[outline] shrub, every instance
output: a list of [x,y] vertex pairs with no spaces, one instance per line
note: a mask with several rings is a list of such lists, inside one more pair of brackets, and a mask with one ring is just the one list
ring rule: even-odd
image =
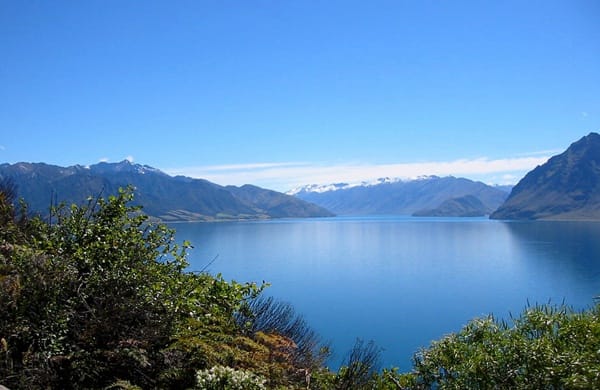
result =
[[316,332],[309,326],[301,315],[297,314],[291,304],[278,301],[271,297],[260,296],[249,301],[247,307],[236,315],[238,325],[250,335],[258,333],[276,334],[293,341],[295,345],[294,351],[290,355],[293,365],[310,370],[321,366],[329,355],[329,346],[323,342]]
[[600,388],[600,306],[581,312],[576,312],[569,307],[544,305],[528,308],[519,317],[512,320],[512,324],[489,317],[472,320],[460,332],[446,336],[415,356],[413,374],[418,385],[425,388],[436,387],[443,389],[527,389]]
[[265,385],[266,379],[260,377],[249,371],[243,370],[238,370],[228,367],[216,366],[209,369],[198,371],[196,376],[197,378],[197,388],[204,390],[261,390],[266,389]]
[[14,211],[12,192],[0,190],[0,378],[9,388],[102,388],[119,382],[147,388],[193,385],[195,370],[206,367],[211,355],[220,349],[225,342],[207,344],[208,348],[195,350],[194,360],[177,360],[187,352],[179,347],[192,322],[197,336],[206,340],[206,333],[215,336],[214,340],[227,340],[240,334],[233,316],[245,299],[260,293],[260,288],[253,284],[227,283],[219,276],[185,272],[187,242],[181,247],[174,244],[174,232],[163,225],[150,223],[137,207],[129,206],[133,196],[131,189],[123,190],[117,195],[90,199],[88,205],[54,208],[48,223],[39,219],[23,220]]

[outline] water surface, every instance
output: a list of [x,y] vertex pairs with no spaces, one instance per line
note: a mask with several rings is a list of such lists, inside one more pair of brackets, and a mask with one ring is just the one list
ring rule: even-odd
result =
[[505,222],[483,219],[388,217],[347,217],[240,222],[176,224],[177,240],[190,240],[195,248],[190,253],[190,270],[200,270],[218,256],[208,269],[212,273],[222,273],[226,279],[272,283],[267,293],[292,304],[324,339],[330,340],[335,351],[331,364],[336,367],[357,338],[374,341],[384,349],[382,356],[384,366],[394,365],[408,371],[413,352],[446,334],[458,330],[471,318],[494,313],[498,318],[518,313],[529,303],[565,302],[579,309],[589,307],[600,292],[600,223],[580,222]]

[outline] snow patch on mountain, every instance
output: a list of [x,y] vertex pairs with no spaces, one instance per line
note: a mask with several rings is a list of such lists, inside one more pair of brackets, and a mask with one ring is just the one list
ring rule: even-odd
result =
[[97,164],[88,167],[92,172],[103,173],[113,173],[124,172],[142,174],[157,174],[167,176],[165,173],[158,169],[147,165],[135,164],[128,160],[123,160],[123,161],[116,163],[101,162]]
[[405,179],[401,178],[394,178],[384,177],[369,181],[363,181],[355,183],[344,183],[322,184],[311,184],[297,187],[285,193],[288,195],[292,195],[293,196],[302,193],[321,193],[348,189],[356,187],[369,187],[386,184],[392,184],[402,182],[406,182],[422,180],[430,180],[438,177],[436,176],[419,176],[418,177]]

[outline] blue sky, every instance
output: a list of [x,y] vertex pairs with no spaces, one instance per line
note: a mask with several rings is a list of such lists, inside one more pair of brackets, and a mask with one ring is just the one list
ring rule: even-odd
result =
[[60,165],[92,164],[102,160],[116,162],[126,158],[173,173],[206,178],[221,184],[251,183],[283,191],[301,184],[369,180],[382,176],[407,177],[430,174],[463,176],[492,183],[515,182],[530,169],[588,133],[600,130],[600,3],[596,1],[334,1],[24,1],[0,0],[0,162],[43,162]]

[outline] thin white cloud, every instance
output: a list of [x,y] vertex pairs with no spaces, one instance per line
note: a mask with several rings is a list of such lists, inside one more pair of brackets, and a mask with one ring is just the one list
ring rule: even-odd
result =
[[[245,171],[259,169],[263,169],[276,168],[286,166],[296,166],[303,163],[251,163],[247,164],[239,164],[219,165],[205,166],[201,168],[209,171]],[[182,171],[186,168],[181,168]]]
[[509,174],[504,174],[503,176],[502,174],[502,179],[506,181],[514,181],[518,179],[515,175]]
[[192,167],[164,170],[170,174],[202,178],[223,185],[233,185],[252,184],[281,191],[286,191],[295,187],[308,184],[355,183],[374,180],[378,178],[385,177],[409,179],[425,175],[447,176],[451,175],[471,178],[493,184],[513,184],[528,171],[546,162],[549,156],[528,156],[500,159],[479,158],[475,159],[461,159],[450,161],[432,161],[408,163],[386,164],[369,164],[351,163],[319,164],[284,162],[280,163],[259,163]]
[[552,156],[560,153],[564,150],[556,149],[551,149],[547,150],[543,150],[535,151],[519,154],[518,153],[517,157],[524,157],[545,156]]
[[129,161],[131,163],[135,162],[134,161],[134,157],[130,155],[129,155],[125,157],[125,160]]
[[105,157],[101,158],[100,157],[99,162],[108,162],[109,160],[109,158]]

